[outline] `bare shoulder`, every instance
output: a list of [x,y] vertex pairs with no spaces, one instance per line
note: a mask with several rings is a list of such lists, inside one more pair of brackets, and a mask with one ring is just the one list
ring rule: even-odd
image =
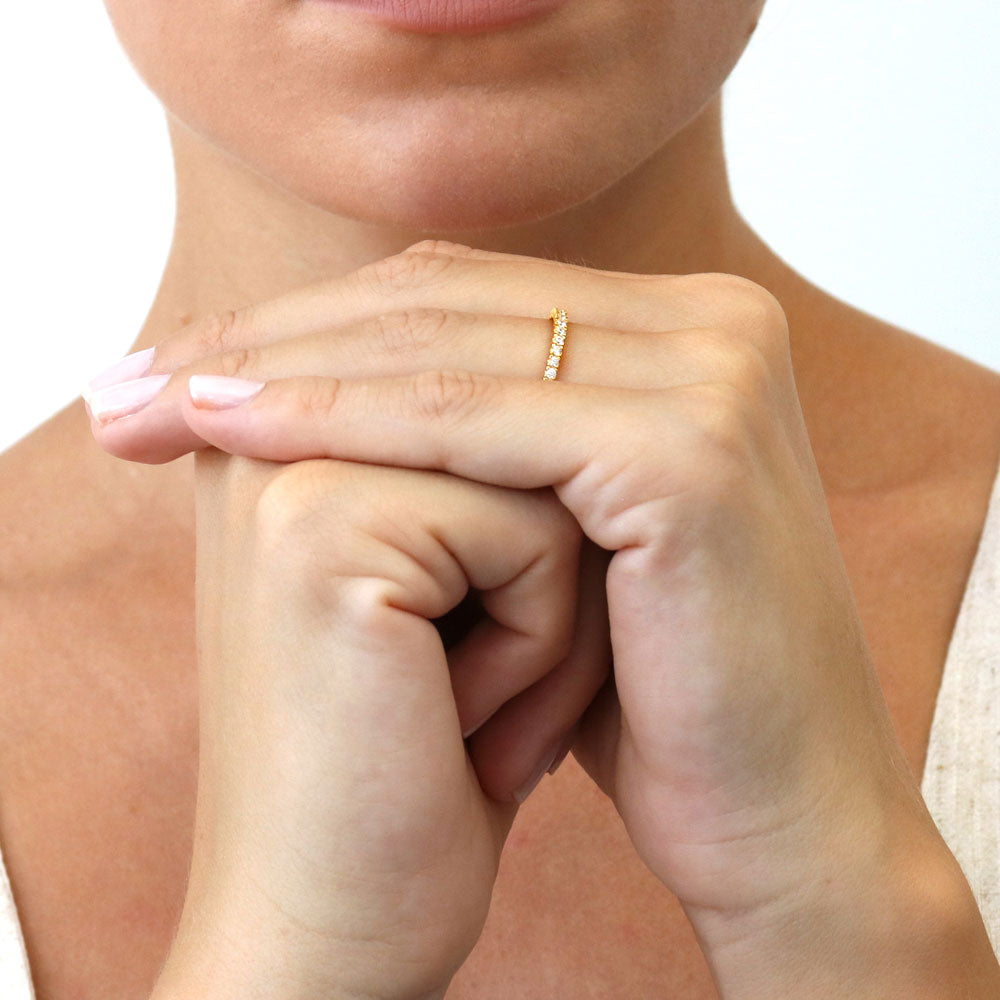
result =
[[[987,499],[1000,463],[1000,373],[929,339],[886,322],[818,291],[809,298],[795,297],[788,315],[793,329],[793,356],[797,385],[820,470],[831,495],[885,495],[910,490],[959,491],[978,503]],[[804,332],[796,354],[795,324]]]
[[166,482],[167,467],[147,473],[106,457],[89,441],[81,404],[75,404],[0,456],[0,832],[0,838],[38,997],[147,997],[177,922],[189,860],[197,771],[197,697],[195,663],[192,539],[156,502],[155,488]]
[[[1000,374],[926,338],[878,319],[807,285],[805,294],[791,294],[788,309],[796,383],[813,449],[840,542],[860,598],[886,608],[872,617],[882,620],[898,613],[892,608],[919,607],[924,599],[935,603],[921,612],[925,620],[937,616],[940,635],[923,643],[926,648],[937,645],[940,659],[967,581],[1000,467]],[[885,625],[882,630],[898,637],[900,627]]]

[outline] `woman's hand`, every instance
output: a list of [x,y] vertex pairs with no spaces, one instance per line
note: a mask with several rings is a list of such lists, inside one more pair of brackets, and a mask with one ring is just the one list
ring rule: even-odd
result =
[[[182,370],[269,380],[256,397],[224,410],[187,397],[182,377],[133,418],[94,427],[105,448],[127,457],[159,461],[206,442],[234,454],[291,462],[320,457],[438,470],[485,483],[530,490],[551,486],[595,545],[615,553],[606,573],[615,679],[584,717],[575,754],[614,800],[641,857],[684,903],[725,997],[784,995],[808,972],[815,987],[881,989],[879,971],[922,982],[946,910],[946,934],[960,924],[977,955],[986,935],[969,922],[971,895],[927,813],[891,724],[835,537],[797,397],[783,312],[772,296],[748,281],[718,274],[680,277],[621,275],[446,246],[419,247],[271,308],[290,328],[289,302],[303,303],[302,328],[314,328],[325,306],[347,316],[348,330],[333,336],[309,335],[247,348],[268,329],[266,305],[222,327],[225,352]],[[547,335],[543,318],[554,304],[570,309],[570,332],[559,382],[538,381]],[[110,391],[90,397],[93,413],[116,404]],[[903,954],[896,948],[903,925],[919,945]],[[340,353],[340,340],[360,351],[352,362]],[[319,358],[321,340],[336,361]]]
[[[482,931],[501,848],[517,807],[486,796],[466,754],[449,671],[488,669],[477,696],[507,701],[517,674],[507,661],[556,667],[585,678],[600,637],[585,627],[573,643],[580,529],[550,491],[510,491],[437,473],[325,460],[289,465],[234,459],[210,449],[198,457],[198,623],[201,744],[195,846],[181,926],[156,991],[157,1000],[249,997],[414,998],[440,996]],[[432,621],[460,603],[470,586],[478,589],[491,616],[491,643],[464,639],[446,656]],[[531,767],[515,737],[500,767]],[[573,711],[581,714],[592,693],[585,692]]]

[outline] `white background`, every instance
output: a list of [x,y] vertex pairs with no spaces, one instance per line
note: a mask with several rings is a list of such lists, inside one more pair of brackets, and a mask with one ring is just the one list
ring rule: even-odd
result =
[[[1000,371],[1000,127],[996,108],[1000,97],[1000,5],[993,0],[849,0],[770,0],[757,34],[727,87],[726,124],[734,193],[743,212],[778,253],[813,280],[846,300]],[[137,334],[155,292],[169,243],[173,208],[173,179],[163,115],[118,46],[100,0],[62,0],[58,4],[16,3],[5,8],[0,50],[5,152],[0,162],[3,322],[0,331],[0,449],[74,398],[85,379],[124,352]]]

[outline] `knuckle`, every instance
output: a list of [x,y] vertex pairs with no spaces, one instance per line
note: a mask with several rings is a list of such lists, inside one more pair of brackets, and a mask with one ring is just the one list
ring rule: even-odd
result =
[[256,371],[260,353],[258,348],[242,348],[229,349],[220,355],[214,365],[218,370],[220,374],[230,377],[240,377]]
[[560,565],[570,562],[575,563],[579,558],[584,536],[579,522],[551,487],[546,487],[537,490],[532,498],[544,520],[544,531],[549,557]]
[[765,399],[772,397],[774,377],[771,363],[757,343],[751,338],[744,338],[735,346],[730,359],[730,382],[749,401]]
[[320,519],[320,499],[330,491],[329,477],[325,475],[322,490],[316,463],[305,461],[282,467],[260,490],[254,510],[255,537],[258,545],[269,561],[278,556],[283,563],[292,558],[297,562],[302,553],[315,550],[317,525]]
[[367,540],[355,514],[358,506],[358,491],[353,481],[354,471],[349,462],[323,460],[298,462],[284,467],[274,474],[259,492],[254,510],[254,553],[267,587],[295,596],[301,607],[320,613],[339,603],[338,585],[352,576],[352,569],[370,563],[361,550]]
[[[566,518],[554,510],[547,526],[546,550],[540,559],[543,574],[551,581],[561,581],[578,574],[583,536],[578,522],[563,508]],[[575,634],[573,610],[561,600],[553,599],[551,603],[541,599],[535,608],[525,609],[529,621],[553,660],[561,660],[571,652]],[[548,587],[551,593],[558,593],[561,588],[557,586]]]
[[241,310],[224,310],[210,315],[198,321],[196,332],[197,344],[202,353],[208,355],[222,354],[230,350],[244,339],[243,333],[250,327],[250,309],[246,308]]
[[746,278],[730,275],[726,294],[733,314],[744,334],[753,337],[756,343],[763,349],[786,342],[789,334],[787,317],[779,300],[764,287]]
[[759,430],[756,405],[729,382],[721,381],[697,386],[696,413],[696,448],[694,454],[703,456],[709,479],[717,479],[721,475],[723,481],[742,480],[753,469]]
[[450,255],[425,251],[407,250],[400,253],[387,257],[368,265],[367,275],[377,293],[390,295],[406,291],[432,283],[453,263],[455,258]]
[[749,279],[738,275],[712,272],[688,275],[673,279],[673,284],[664,284],[664,294],[676,302],[680,296],[706,326],[715,326],[729,331],[743,339],[752,338],[765,353],[787,348],[789,334],[787,317],[778,299],[764,287]]
[[307,420],[321,424],[333,420],[340,398],[341,380],[331,377],[326,378],[304,379],[298,391],[298,402]]
[[445,573],[433,558],[430,566],[410,551],[427,552],[426,539],[413,541],[414,526],[407,523],[407,511],[394,503],[372,502],[391,474],[356,463],[322,460],[301,462],[281,468],[259,492],[256,508],[255,540],[259,562],[270,580],[284,591],[291,591],[305,608],[322,615],[335,614],[340,621],[363,626],[369,615],[388,606],[411,607],[418,613],[441,614],[448,608],[448,594],[463,585],[465,576],[449,564]]
[[341,623],[348,625],[360,635],[371,638],[376,636],[386,628],[386,615],[392,608],[396,589],[392,582],[378,576],[330,573],[312,591],[326,613],[334,612]]
[[413,380],[414,403],[419,414],[437,420],[460,420],[486,403],[500,386],[497,377],[461,369],[435,369],[418,374]]
[[705,317],[704,322],[709,323],[716,312],[721,295],[725,293],[727,281],[732,275],[714,272],[696,272],[682,275],[662,274],[653,276],[652,288],[668,303],[682,305],[693,314]]
[[449,321],[448,311],[432,308],[402,310],[381,314],[373,320],[374,331],[382,351],[388,355],[409,357],[422,354],[441,341],[443,332]]
[[754,339],[720,326],[684,330],[679,332],[669,331],[654,335],[657,339],[656,350],[668,363],[682,361],[685,375],[701,381],[725,380],[749,398],[767,397],[772,392],[775,374],[772,363]]

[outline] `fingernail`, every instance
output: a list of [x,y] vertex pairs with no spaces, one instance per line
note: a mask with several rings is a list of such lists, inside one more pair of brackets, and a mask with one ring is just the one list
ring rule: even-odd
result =
[[467,739],[486,723],[492,715],[492,712],[482,717],[476,722],[463,731],[462,736],[463,740]]
[[157,396],[171,378],[170,373],[135,379],[98,389],[90,394],[87,403],[94,419],[103,424],[134,413],[142,409]]
[[547,771],[549,775],[555,774],[559,767],[563,762],[569,753],[573,745],[574,739],[569,739],[563,745],[561,749],[557,752],[556,756]]
[[88,400],[95,390],[137,379],[145,375],[152,366],[155,347],[151,347],[127,355],[91,379],[83,393],[84,398]]
[[231,377],[211,375],[192,375],[188,383],[190,397],[196,407],[204,409],[224,409],[237,406],[254,398],[264,387],[266,383],[262,381],[254,381]]
[[523,803],[554,764],[558,755],[559,751],[557,750],[550,755],[546,755],[543,759],[544,763],[535,771],[530,779],[514,792],[514,798],[519,803]]

